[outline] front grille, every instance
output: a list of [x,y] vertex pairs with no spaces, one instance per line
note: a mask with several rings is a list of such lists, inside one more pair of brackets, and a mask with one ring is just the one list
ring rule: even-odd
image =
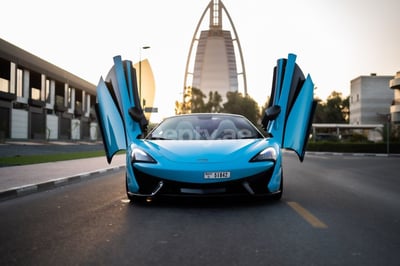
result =
[[139,194],[151,194],[156,188],[161,180],[164,184],[158,194],[169,195],[177,195],[181,194],[194,195],[216,195],[220,194],[235,195],[248,195],[249,193],[242,183],[247,182],[256,195],[259,194],[265,194],[269,193],[268,184],[271,178],[273,172],[273,168],[255,175],[236,180],[222,182],[203,184],[205,183],[192,183],[173,181],[156,177],[151,175],[145,174],[134,167],[134,172],[139,188]]

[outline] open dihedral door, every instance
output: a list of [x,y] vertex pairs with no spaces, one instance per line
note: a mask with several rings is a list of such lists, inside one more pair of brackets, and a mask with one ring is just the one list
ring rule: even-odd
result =
[[308,140],[314,114],[316,103],[313,98],[314,89],[314,85],[309,74],[306,78],[299,67],[295,62],[297,55],[289,54],[287,59],[278,59],[277,65],[274,69],[274,75],[271,94],[268,107],[263,118],[262,123],[267,132],[280,144],[282,148],[290,149],[295,151],[302,162],[304,158],[306,145]]
[[123,61],[119,55],[114,58],[114,65],[109,72],[105,80],[101,78],[97,87],[97,96],[96,113],[102,135],[108,163],[110,163],[114,154],[120,150],[125,150],[130,142],[138,138],[143,132],[148,124],[141,108],[137,85],[136,72],[132,65],[132,62],[127,60]]

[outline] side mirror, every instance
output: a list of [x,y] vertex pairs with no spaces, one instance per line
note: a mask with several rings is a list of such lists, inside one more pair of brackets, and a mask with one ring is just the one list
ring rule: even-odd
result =
[[271,121],[275,120],[280,113],[281,111],[281,107],[277,105],[275,105],[268,107],[265,111],[265,113],[262,120],[262,124],[265,130],[267,128],[269,121]]

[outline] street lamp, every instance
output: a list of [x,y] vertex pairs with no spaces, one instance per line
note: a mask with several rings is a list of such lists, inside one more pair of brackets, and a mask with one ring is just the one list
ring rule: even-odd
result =
[[139,55],[139,103],[142,105],[142,109],[144,107],[144,103],[142,103],[142,93],[141,86],[142,82],[141,63],[142,59],[141,58],[141,53],[142,49],[145,50],[145,49],[149,49],[151,47],[149,46],[144,46],[140,48]]

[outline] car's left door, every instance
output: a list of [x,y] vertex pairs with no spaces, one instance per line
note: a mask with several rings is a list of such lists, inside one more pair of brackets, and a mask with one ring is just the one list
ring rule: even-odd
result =
[[142,135],[147,125],[147,121],[143,113],[139,98],[137,85],[136,72],[132,65],[132,62],[127,60],[123,61],[119,55],[114,58],[114,65],[109,72],[105,80],[101,78],[97,87],[97,97],[96,112],[106,152],[107,161],[110,163],[114,154],[120,150],[127,149],[127,145]]

